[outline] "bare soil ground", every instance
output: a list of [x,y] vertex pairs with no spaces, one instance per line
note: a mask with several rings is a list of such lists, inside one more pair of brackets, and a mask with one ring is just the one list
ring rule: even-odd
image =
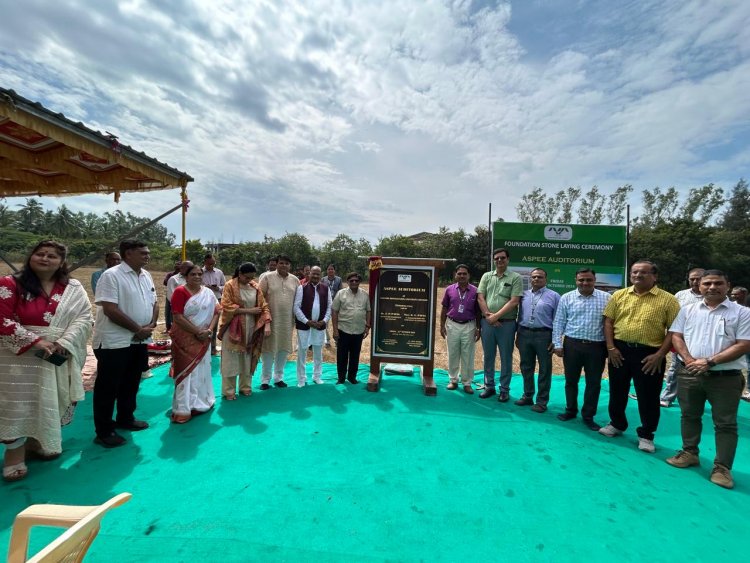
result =
[[[435,326],[436,341],[435,346],[435,367],[444,369],[448,368],[446,341],[439,335],[439,325],[440,303],[445,289],[440,287],[438,295],[438,303]],[[164,314],[165,286],[161,283],[167,272],[159,271],[150,271],[154,280],[160,305],[160,320],[156,335],[157,339],[165,339],[169,336],[165,333]],[[79,280],[85,287],[93,304],[93,295],[90,282],[92,273],[100,268],[88,267],[82,267],[73,272],[73,277]],[[334,345],[330,348],[324,347],[323,354],[323,361],[329,363],[336,363],[336,351]],[[370,337],[364,341],[360,359],[361,363],[369,364],[370,350]],[[482,370],[482,346],[481,341],[477,343],[475,362],[475,370]],[[553,374],[563,374],[562,360],[553,355]],[[518,352],[514,349],[514,356],[513,369],[514,373],[520,373],[519,358]],[[4,264],[0,264],[0,275],[10,274],[10,269]],[[499,370],[499,357],[495,368]],[[364,283],[362,289],[369,289]],[[296,359],[296,353],[289,358]]]

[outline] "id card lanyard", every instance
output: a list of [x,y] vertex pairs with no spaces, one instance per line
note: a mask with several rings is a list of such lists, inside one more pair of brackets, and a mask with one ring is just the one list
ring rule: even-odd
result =
[[542,288],[539,293],[536,299],[534,299],[534,295],[532,291],[532,307],[530,315],[529,323],[533,328],[535,317],[535,311],[541,299],[546,288]]

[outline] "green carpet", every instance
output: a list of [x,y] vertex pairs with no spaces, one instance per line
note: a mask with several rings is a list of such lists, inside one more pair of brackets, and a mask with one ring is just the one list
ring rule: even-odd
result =
[[[367,393],[363,385],[334,386],[335,366],[325,365],[326,385],[259,391],[257,376],[252,397],[217,403],[216,410],[185,425],[171,425],[167,416],[173,387],[165,366],[156,369],[154,378],[142,382],[137,415],[148,420],[152,429],[126,436],[131,440],[127,446],[109,451],[94,445],[90,395],[80,407],[72,425],[64,429],[64,453],[56,462],[30,462],[30,477],[15,484],[0,484],[0,549],[7,549],[12,518],[31,503],[97,504],[119,492],[132,492],[133,500],[105,517],[103,529],[89,553],[88,561],[430,561],[677,561],[734,561],[745,558],[750,487],[749,404],[740,406],[740,444],[734,472],[737,488],[728,492],[707,481],[715,448],[708,417],[700,468],[677,470],[663,461],[679,447],[679,408],[664,409],[653,456],[636,450],[637,410],[632,400],[627,413],[632,425],[624,437],[608,439],[583,427],[579,419],[563,423],[554,418],[564,407],[563,379],[554,377],[550,410],[541,415],[524,408],[445,390],[446,372],[437,371],[438,397],[424,397],[417,377],[385,376],[380,394]],[[605,380],[597,420],[606,423],[607,384]],[[54,535],[47,530],[32,536],[35,549]],[[515,375],[511,393],[517,398],[523,382]],[[294,364],[287,364],[287,381],[294,383]],[[366,379],[367,366],[360,366],[360,379]]]

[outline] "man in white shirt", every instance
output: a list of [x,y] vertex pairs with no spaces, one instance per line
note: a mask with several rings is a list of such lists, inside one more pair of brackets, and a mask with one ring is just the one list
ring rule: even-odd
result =
[[[145,242],[127,239],[120,244],[122,263],[105,271],[98,282],[95,300],[98,307],[93,336],[93,349],[98,362],[93,397],[94,419],[96,434],[95,442],[107,448],[121,446],[127,441],[116,432],[115,428],[137,431],[148,428],[148,422],[135,419],[136,399],[142,372],[148,369],[147,344],[151,339],[158,317],[159,310],[154,283],[150,274],[142,268],[149,262],[150,252]],[[116,422],[112,420],[116,402],[117,408]]]
[[[679,303],[681,308],[702,301],[703,297],[700,292],[700,280],[705,270],[702,268],[693,268],[688,273],[689,288],[676,292],[675,297]],[[669,408],[677,396],[677,378],[676,374],[677,364],[677,354],[672,352],[670,366],[665,376],[665,385],[660,397],[660,403],[661,407]]]
[[[209,253],[204,258],[204,263],[202,281],[203,285],[212,290],[218,302],[220,303],[225,283],[225,276],[221,269],[215,268],[216,260],[214,256]],[[212,331],[211,350],[212,355],[217,355],[217,331]]]
[[671,465],[682,468],[699,465],[699,451],[705,402],[709,401],[715,431],[716,455],[710,481],[725,488],[733,488],[734,482],[731,473],[738,439],[737,426],[737,413],[743,386],[742,369],[747,365],[744,357],[750,350],[750,310],[728,300],[729,280],[721,270],[705,270],[699,284],[704,301],[682,308],[670,328],[673,345],[679,357],[677,370],[679,403],[681,411],[682,450],[665,461]]
[[310,271],[308,284],[297,287],[294,303],[295,325],[297,330],[298,344],[297,375],[298,387],[303,387],[306,383],[306,377],[305,366],[308,347],[312,347],[313,355],[313,381],[317,384],[322,384],[322,347],[324,343],[326,328],[331,318],[332,304],[331,290],[327,284],[321,282],[321,267],[313,266]]

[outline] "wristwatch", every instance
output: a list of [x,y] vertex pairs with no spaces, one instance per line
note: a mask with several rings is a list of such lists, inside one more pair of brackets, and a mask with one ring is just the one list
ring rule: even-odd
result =
[[715,367],[717,364],[718,363],[714,361],[713,358],[708,358],[706,359],[708,367]]

